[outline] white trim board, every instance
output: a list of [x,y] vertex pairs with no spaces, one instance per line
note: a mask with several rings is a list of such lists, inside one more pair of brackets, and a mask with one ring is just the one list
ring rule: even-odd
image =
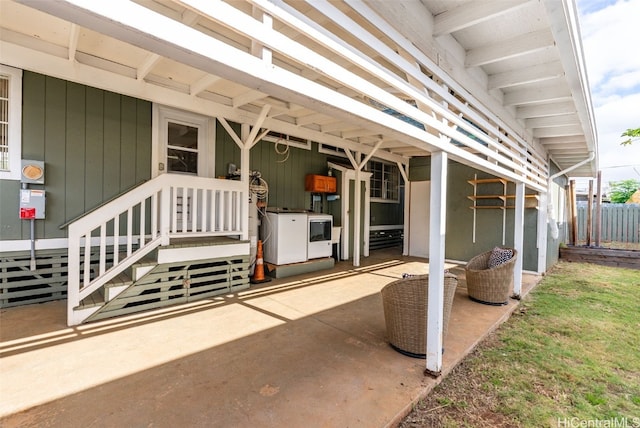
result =
[[[54,238],[50,239],[35,239],[35,251],[41,250],[68,249],[68,238]],[[0,253],[24,251],[30,251],[31,247],[31,240],[2,240]],[[96,246],[100,245],[100,237],[93,237],[91,246]],[[118,242],[122,245],[127,244],[126,237],[120,237]],[[113,245],[113,238],[106,238],[106,245]],[[139,238],[133,238],[133,243],[137,244]]]

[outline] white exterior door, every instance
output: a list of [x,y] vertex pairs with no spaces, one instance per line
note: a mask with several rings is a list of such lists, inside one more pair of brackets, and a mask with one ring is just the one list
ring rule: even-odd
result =
[[[153,104],[153,133],[154,149],[152,154],[153,170],[153,177],[163,173],[167,173],[209,177],[215,177],[215,119],[210,117]],[[204,195],[192,195],[186,190],[180,188],[175,196],[178,206],[177,221],[182,223],[182,216],[187,216],[187,228],[191,230],[193,217],[191,208],[194,197],[200,199]]]
[[[354,251],[353,237],[354,219],[353,213],[351,209],[354,207],[355,171],[351,169],[341,169],[333,167],[339,170],[343,175],[341,193],[342,240],[341,247],[341,259],[346,260],[353,255]],[[370,198],[369,185],[371,173],[365,172],[361,172],[360,184],[363,189],[361,196],[361,214],[360,218],[361,224],[361,238],[362,252],[361,254],[364,258],[369,256],[370,209]]]
[[165,172],[210,177],[214,177],[215,167],[214,159],[215,147],[215,119],[210,117],[161,106],[154,105],[154,133],[155,149],[154,176]]
[[409,229],[406,239],[409,238],[409,255],[417,257],[429,257],[429,233],[430,211],[429,207],[430,201],[430,181],[415,181],[410,183],[411,188],[410,191]]

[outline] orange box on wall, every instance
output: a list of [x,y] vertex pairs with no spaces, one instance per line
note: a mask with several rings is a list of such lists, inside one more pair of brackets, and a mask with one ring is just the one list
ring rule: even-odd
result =
[[325,193],[335,193],[337,190],[337,182],[336,177],[326,176],[321,175],[307,174],[305,180],[305,190],[310,192]]

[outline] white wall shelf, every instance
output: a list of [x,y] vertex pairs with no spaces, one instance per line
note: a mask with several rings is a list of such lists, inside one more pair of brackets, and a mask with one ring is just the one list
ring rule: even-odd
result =
[[[506,210],[515,208],[515,195],[508,193],[507,188],[510,181],[502,178],[487,178],[479,179],[474,174],[474,179],[466,181],[473,187],[473,195],[467,196],[474,203],[469,208],[473,210],[473,243],[476,243],[476,210],[498,209],[503,211],[502,240],[502,245],[505,245],[506,239],[505,233],[506,225]],[[534,194],[525,194],[525,208],[538,208],[538,196]],[[496,186],[491,189],[492,193],[479,192],[484,186],[481,185],[490,185],[493,184],[502,184],[502,192],[495,192]]]

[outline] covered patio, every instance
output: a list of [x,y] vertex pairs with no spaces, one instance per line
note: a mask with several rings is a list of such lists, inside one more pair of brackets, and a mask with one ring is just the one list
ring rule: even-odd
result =
[[[428,393],[442,378],[424,376],[424,360],[410,358],[393,350],[387,342],[380,288],[407,273],[428,273],[428,259],[402,256],[399,249],[377,250],[358,267],[342,261],[331,270],[275,280],[238,293],[153,312],[67,328],[65,301],[61,301],[2,310],[1,348],[2,396],[0,407],[2,427],[33,426],[310,426],[388,426],[398,422],[418,399]],[[486,336],[510,316],[519,304],[514,300],[500,307],[477,304],[468,298],[462,264],[447,262],[445,266],[459,278],[442,360],[442,372],[444,376]],[[525,273],[522,280],[522,296],[528,294],[542,277]]]
[[[374,274],[375,280],[359,276],[372,274],[368,251],[367,181],[368,163],[374,158],[398,170],[398,183],[428,183],[429,189],[405,188],[402,220],[379,225],[402,225],[404,235],[428,243],[430,281],[427,355],[426,368],[436,375],[447,369],[441,361],[444,258],[469,259],[462,249],[489,248],[500,242],[519,251],[514,277],[514,295],[524,294],[523,268],[543,273],[552,262],[563,220],[552,211],[565,201],[557,180],[569,172],[591,177],[597,169],[597,143],[574,2],[532,1],[491,2],[490,8],[464,1],[341,1],[337,2],[150,0],[110,3],[82,0],[38,1],[3,1],[0,46],[3,52],[3,75],[12,86],[12,130],[22,130],[21,113],[30,125],[10,139],[12,167],[4,189],[17,202],[20,188],[18,165],[23,154],[48,164],[50,205],[43,233],[28,233],[16,217],[1,242],[13,251],[29,252],[35,269],[35,251],[48,248],[66,250],[68,325],[77,326],[98,309],[79,304],[153,249],[144,245],[147,234],[156,246],[166,246],[181,234],[230,235],[255,244],[259,233],[249,230],[249,198],[238,196],[234,230],[208,230],[196,221],[183,221],[181,230],[170,228],[165,215],[159,223],[140,214],[138,231],[119,235],[121,211],[168,212],[146,208],[146,198],[165,199],[168,189],[149,197],[128,189],[145,181],[157,183],[164,174],[186,172],[208,182],[240,166],[238,195],[250,192],[250,170],[294,171],[293,162],[261,164],[263,139],[271,133],[306,141],[316,163],[287,177],[274,172],[269,178],[274,206],[303,206],[310,195],[301,187],[304,173],[324,173],[329,155],[341,157],[353,171],[353,210],[342,193],[341,226],[354,245],[344,238],[342,256],[351,259],[350,273],[339,281],[356,281],[352,288],[324,278],[315,287],[276,284],[232,296],[153,316],[55,330],[58,320],[32,323],[50,332],[39,352],[65,347],[45,371],[54,374],[56,365],[83,355],[86,366],[67,371],[63,396],[122,379],[205,352],[243,342],[249,337],[256,342],[206,358],[208,365],[259,355],[255,361],[264,363],[271,350],[292,350],[286,369],[301,355],[323,355],[321,362],[331,361],[332,354],[300,352],[327,341],[296,337],[295,346],[261,339],[262,334],[296,330],[298,324],[314,323],[344,307],[347,318],[359,312],[349,306],[374,298],[390,275]],[[167,134],[176,125],[197,128],[197,137],[187,149],[194,168],[174,168],[175,149]],[[198,191],[205,195],[219,190],[189,186],[193,201],[181,194],[181,200],[196,213]],[[122,236],[127,236],[126,264],[116,251],[107,264],[107,240],[118,248]],[[486,178],[501,183],[502,191],[477,194],[475,184]],[[356,334],[358,343],[367,344],[357,323],[350,330],[342,319],[329,331]],[[499,219],[476,233],[477,209]],[[99,249],[98,278],[91,278],[90,248]],[[282,305],[275,297],[299,298],[314,308]],[[446,224],[474,225],[458,240]],[[32,391],[45,391],[51,382],[39,389],[40,376],[33,382],[14,382]],[[173,407],[183,405],[194,392],[181,388]],[[126,289],[124,285],[97,303],[104,307]],[[375,343],[387,352],[378,317]],[[502,241],[488,236],[501,217]],[[303,290],[332,291],[310,298],[298,297]],[[77,270],[82,239],[85,260],[83,276]],[[107,209],[91,211],[115,196],[122,198]],[[265,382],[257,388],[274,387],[281,398],[286,387]],[[484,198],[503,202],[502,206],[475,204]],[[211,408],[224,408],[225,397],[216,397]],[[133,236],[138,233],[141,245],[133,255]],[[91,385],[73,386],[76,379],[91,379]],[[98,93],[105,101],[86,109]],[[123,138],[121,127],[141,137]],[[22,335],[29,345],[39,331]],[[225,396],[233,395],[234,385],[224,385]],[[79,346],[88,336],[91,353]],[[227,311],[229,319],[206,318]],[[134,111],[141,114],[135,124],[128,122]],[[112,114],[110,105],[130,107]],[[535,207],[525,205],[526,197],[539,201]],[[157,350],[153,338],[171,350]],[[24,309],[22,322],[29,322],[29,309]],[[410,214],[419,201],[423,212]],[[470,169],[450,173],[458,164]],[[101,153],[117,154],[105,162]],[[406,240],[403,254],[413,254]],[[256,374],[242,381],[264,380]],[[207,328],[182,329],[200,323]],[[221,311],[201,311],[219,305]],[[196,372],[189,366],[183,377]],[[318,371],[313,364],[304,373]],[[107,273],[108,263],[118,266]]]

